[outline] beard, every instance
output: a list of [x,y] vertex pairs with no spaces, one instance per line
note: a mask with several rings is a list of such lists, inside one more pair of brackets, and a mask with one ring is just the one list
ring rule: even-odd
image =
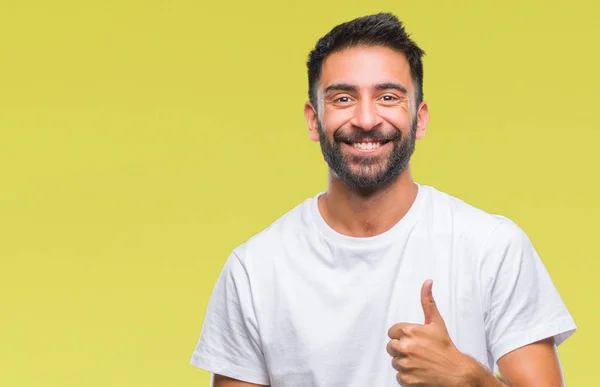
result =
[[[332,142],[328,139],[319,119],[318,126],[321,149],[325,160],[333,173],[351,188],[365,191],[379,190],[388,186],[396,180],[409,163],[415,148],[417,122],[416,117],[412,121],[409,136],[403,136],[400,130],[394,127],[389,133],[385,133],[379,129],[373,129],[368,132],[360,131],[349,133],[339,129],[334,133]],[[355,155],[342,153],[342,143],[358,142],[366,138],[375,141],[392,144],[392,151],[387,155]]]

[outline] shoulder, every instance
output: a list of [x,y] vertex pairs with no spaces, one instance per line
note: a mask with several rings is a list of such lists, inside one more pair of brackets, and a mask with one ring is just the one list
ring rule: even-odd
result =
[[492,213],[475,206],[457,197],[430,186],[423,186],[425,194],[424,216],[437,234],[452,233],[455,239],[461,242],[465,242],[478,247],[481,253],[485,249],[500,250],[509,246],[527,246],[531,243],[526,233],[514,220],[505,215]]
[[316,200],[317,196],[306,199],[282,215],[262,230],[249,237],[246,241],[234,248],[233,253],[243,265],[255,263],[257,259],[262,259],[276,254],[284,249],[291,249],[313,229],[312,225],[313,221],[311,212]]
[[435,224],[434,229],[438,230],[436,234],[440,235],[445,232],[450,232],[454,243],[460,247],[462,252],[470,253],[476,268],[483,277],[495,278],[498,271],[524,270],[526,265],[531,272],[544,269],[542,262],[530,238],[523,228],[512,219],[504,215],[490,213],[474,206],[456,197],[429,187],[428,217]]
[[494,214],[475,206],[464,200],[431,186],[422,185],[426,202],[425,207],[426,216],[442,223],[451,222],[453,226],[462,228],[466,232],[490,232],[501,224],[508,222],[512,224],[512,220],[505,216],[500,214]]

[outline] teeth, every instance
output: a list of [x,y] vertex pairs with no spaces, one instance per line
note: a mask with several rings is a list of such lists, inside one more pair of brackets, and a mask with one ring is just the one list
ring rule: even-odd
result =
[[366,143],[354,143],[353,145],[355,148],[367,150],[373,149],[377,148],[381,146],[381,143],[373,143],[370,142]]

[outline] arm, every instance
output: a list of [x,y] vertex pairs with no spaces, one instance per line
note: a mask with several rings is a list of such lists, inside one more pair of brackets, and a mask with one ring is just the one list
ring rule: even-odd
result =
[[256,384],[241,381],[224,376],[215,373],[213,381],[214,382],[213,387],[270,387],[267,386]]
[[508,385],[515,387],[525,386],[532,387],[538,386],[542,387],[563,387],[564,383],[560,365],[553,338],[549,338],[521,348],[507,354],[498,360],[498,365],[501,373],[506,380]]
[[503,387],[507,386],[514,387],[563,387],[564,383],[558,358],[553,339],[551,338],[536,342],[513,351],[505,355],[498,360],[498,365],[502,378],[498,379],[482,366],[476,365],[473,371],[474,382],[471,385],[478,387]]
[[564,385],[561,367],[556,348],[576,331],[576,326],[536,250],[525,232],[512,222],[506,221],[496,229],[488,241],[480,268],[480,282],[482,293],[486,331],[490,351],[496,362],[506,385],[518,387],[523,386],[539,386],[556,387]]

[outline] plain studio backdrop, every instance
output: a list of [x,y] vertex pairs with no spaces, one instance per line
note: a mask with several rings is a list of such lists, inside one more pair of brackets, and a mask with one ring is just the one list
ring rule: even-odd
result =
[[529,234],[580,329],[560,350],[569,387],[588,387],[597,377],[599,268],[598,245],[600,140],[598,54],[600,6],[590,1],[454,1],[236,2],[104,0],[95,2],[3,0],[0,4],[0,344],[0,385],[9,387],[139,387],[208,385],[209,375],[188,364],[200,330],[207,302],[221,267],[231,250],[301,201],[326,188],[326,168],[318,144],[309,141],[302,111],[307,95],[305,60],[316,40],[336,24],[368,13],[394,11],[426,52],[424,93],[432,116],[427,136],[418,144],[412,167],[416,181],[433,185],[487,211],[511,217]]

